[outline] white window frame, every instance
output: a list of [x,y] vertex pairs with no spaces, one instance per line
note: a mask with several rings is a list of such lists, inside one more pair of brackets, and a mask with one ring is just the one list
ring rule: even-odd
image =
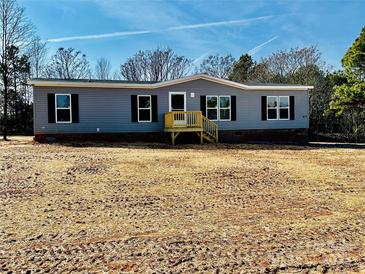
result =
[[[266,111],[267,109],[267,120],[290,120],[290,100],[289,96],[267,96]],[[288,109],[288,118],[280,118],[280,109]],[[269,99],[270,98],[276,98],[277,104],[277,106],[275,107],[269,107],[268,103]],[[287,98],[288,100],[288,107],[280,107],[280,98]],[[273,118],[269,119],[269,109],[276,109],[276,118],[272,119]]]
[[[56,123],[72,123],[72,107],[71,94],[55,94],[55,117]],[[57,107],[57,96],[68,96],[69,98],[70,106],[67,108]],[[57,109],[58,110],[69,110],[70,114],[70,120],[68,121],[58,121]]]
[[[278,107],[278,116],[279,120],[290,120],[290,100],[289,96],[279,96]],[[287,98],[288,102],[288,106],[286,107],[280,107],[280,98]],[[280,115],[280,110],[283,109],[287,109],[288,111],[288,118],[281,118]]]
[[[206,116],[209,120],[214,121],[218,121],[219,119],[219,96],[217,95],[206,95]],[[208,97],[216,97],[217,99],[217,105],[214,109],[213,107],[208,107]],[[217,111],[217,119],[210,119],[208,116],[208,110],[213,110],[216,109]]]
[[[211,109],[212,110],[216,109],[217,111],[217,119],[209,119],[212,121],[231,121],[231,96],[229,95],[206,95],[206,115],[208,118],[208,110]],[[229,97],[229,107],[221,108],[220,105],[220,98],[222,97]],[[215,108],[211,107],[208,107],[208,97],[216,97],[217,99],[217,105]],[[229,109],[229,119],[221,119],[220,116],[220,110],[222,109]]]
[[[219,116],[219,121],[231,121],[231,96],[229,95],[220,95],[219,98],[219,104],[218,109],[219,107],[219,113],[218,118]],[[220,105],[220,98],[222,97],[228,97],[229,99],[229,107],[227,107],[221,108]],[[229,109],[229,119],[221,119],[220,114],[220,110],[222,109]]]
[[184,95],[184,110],[182,111],[186,112],[186,92],[182,91],[172,91],[174,92],[169,92],[169,112],[173,111],[172,110],[172,95]]
[[[279,102],[278,100],[278,96],[267,96],[266,104],[267,120],[278,120],[278,106]],[[275,99],[277,102],[277,106],[275,107],[269,107],[269,98],[275,98]],[[269,118],[269,109],[275,109],[276,111],[276,118]]]
[[[137,98],[137,102],[138,122],[143,123],[153,122],[152,121],[152,100],[151,95],[138,95]],[[148,108],[140,108],[139,105],[139,98],[141,97],[149,97],[150,103],[150,107]],[[150,119],[148,120],[142,120],[141,122],[140,117],[140,110],[149,110],[150,112]]]

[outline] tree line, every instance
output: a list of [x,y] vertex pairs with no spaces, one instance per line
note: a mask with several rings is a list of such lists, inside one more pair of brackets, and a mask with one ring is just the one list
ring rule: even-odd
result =
[[158,48],[150,50],[140,50],[120,64],[119,68],[114,71],[109,60],[104,57],[97,59],[94,68],[84,53],[73,48],[60,48],[51,55],[46,44],[36,35],[34,26],[26,17],[24,9],[16,4],[16,0],[0,0],[0,38],[1,42],[0,57],[0,81],[1,87],[0,102],[1,112],[0,116],[1,130],[4,140],[8,134],[32,134],[32,93],[27,81],[31,78],[85,79],[143,81],[166,81],[197,73],[202,73],[242,83],[260,83],[313,85],[314,89],[310,93],[310,132],[313,138],[326,138],[344,141],[365,141],[365,27],[344,55],[342,62],[342,69],[334,72],[323,59],[320,52],[316,46],[280,50],[258,61],[245,53],[237,59],[230,54],[225,55],[215,54],[209,55],[197,65],[190,59],[175,52],[170,48]]

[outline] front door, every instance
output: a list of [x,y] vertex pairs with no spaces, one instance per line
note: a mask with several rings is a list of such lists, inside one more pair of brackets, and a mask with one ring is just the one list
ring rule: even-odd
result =
[[[172,112],[185,112],[186,110],[186,92],[170,92],[169,95],[169,111]],[[181,125],[181,126],[186,124],[186,115],[184,114],[176,114],[178,115],[174,115],[174,125],[177,126]]]

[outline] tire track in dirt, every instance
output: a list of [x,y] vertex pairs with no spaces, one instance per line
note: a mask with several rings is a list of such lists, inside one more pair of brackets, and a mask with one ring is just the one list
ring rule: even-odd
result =
[[[258,149],[257,153],[245,152],[243,146],[231,146],[228,151],[223,145],[200,150],[188,149],[154,149],[139,147],[120,147],[110,148],[96,147],[32,146],[6,148],[0,152],[8,163],[1,162],[0,177],[0,221],[5,225],[0,227],[0,272],[21,272],[34,271],[54,273],[69,272],[93,273],[97,272],[178,273],[202,272],[213,273],[223,272],[238,273],[338,272],[359,271],[365,268],[364,243],[365,235],[364,190],[354,178],[350,165],[332,165],[330,174],[338,174],[340,168],[348,168],[348,177],[340,177],[342,181],[331,184],[298,178],[278,167],[278,151],[261,151],[260,147],[250,146],[249,150]],[[301,159],[302,152],[309,158],[311,151],[294,150],[281,156],[280,161],[284,161],[288,155]],[[319,165],[322,161],[317,153],[311,160]],[[338,161],[349,161],[352,159],[338,157]],[[271,153],[276,153],[275,159],[270,158]]]

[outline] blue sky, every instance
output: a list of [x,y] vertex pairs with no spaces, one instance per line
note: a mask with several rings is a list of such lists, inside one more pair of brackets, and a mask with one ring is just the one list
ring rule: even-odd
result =
[[167,1],[105,0],[21,0],[19,4],[26,8],[26,13],[35,26],[40,37],[48,42],[49,52],[53,53],[58,47],[72,47],[80,50],[87,55],[92,64],[98,58],[103,56],[111,61],[114,69],[118,68],[120,63],[140,49],[151,49],[157,47],[170,47],[180,54],[198,62],[208,55],[217,53],[224,54],[230,53],[237,58],[242,54],[248,52],[257,60],[279,49],[317,45],[327,63],[336,69],[340,68],[340,61],[346,50],[358,35],[365,24],[365,1],[271,1],[201,0],[181,1],[173,0]]

